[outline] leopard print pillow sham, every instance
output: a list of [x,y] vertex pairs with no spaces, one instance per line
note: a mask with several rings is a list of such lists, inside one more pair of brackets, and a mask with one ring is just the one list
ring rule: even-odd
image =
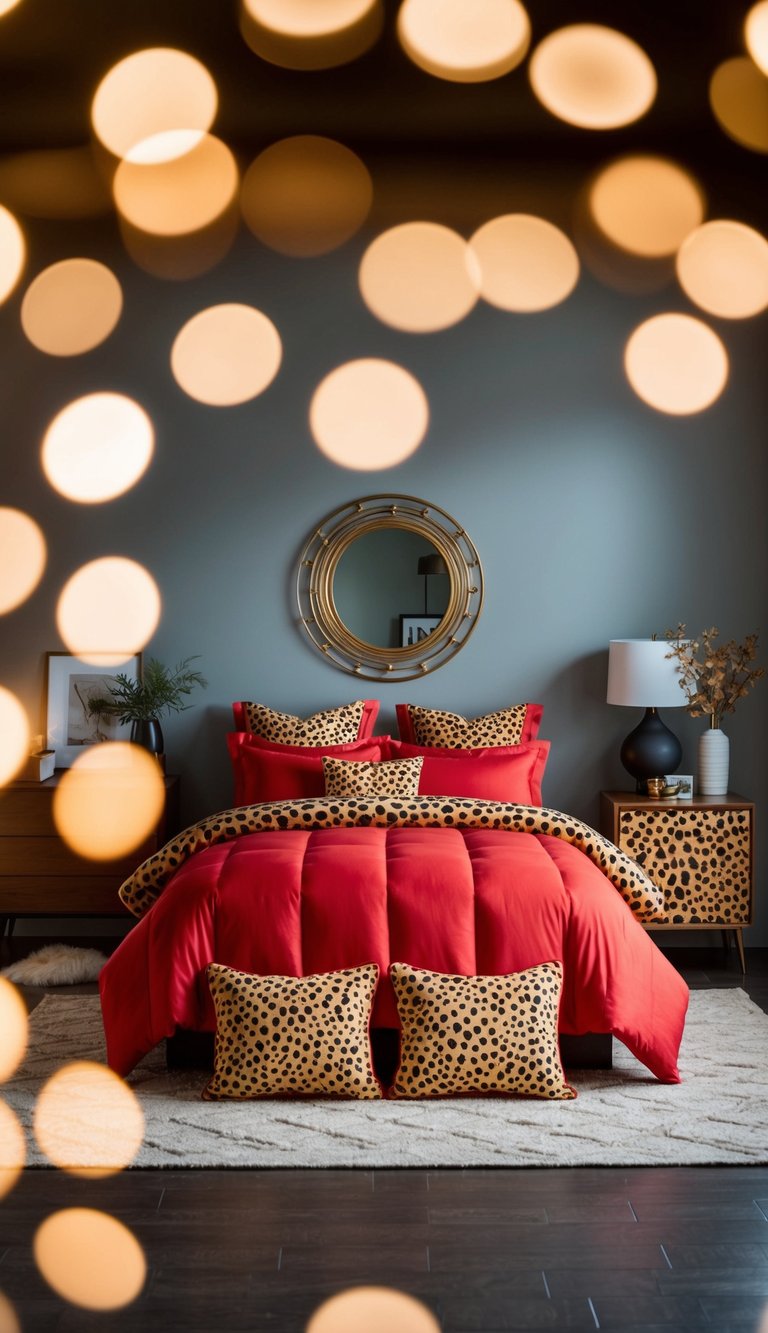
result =
[[383,1096],[371,1064],[369,1022],[380,969],[375,964],[298,978],[250,975],[213,962],[206,970],[216,1014],[214,1073],[202,1095],[205,1100],[244,1100],[280,1095],[302,1095],[344,1097],[364,1100],[379,1099]]
[[455,713],[412,705],[400,705],[397,711],[407,710],[406,722],[410,727],[415,744],[434,747],[467,749],[481,747],[505,746],[521,744],[525,733],[527,704],[520,704],[471,719]]
[[446,975],[412,967],[406,963],[393,963],[390,974],[402,1027],[400,1062],[390,1097],[407,1099],[468,1094],[512,1094],[563,1101],[575,1097],[575,1091],[566,1081],[559,1055],[557,1026],[562,977],[562,963],[550,962],[510,975],[469,977]]
[[[265,740],[280,744],[316,746],[346,744],[368,736],[372,730],[379,707],[378,701],[359,700],[346,705],[320,711],[306,718],[280,712],[258,703],[243,701],[234,708],[237,730],[246,730]],[[242,719],[242,726],[237,722]]]
[[322,760],[326,797],[344,797],[367,796],[403,798],[417,796],[423,761],[422,756],[394,761],[349,761],[323,756]]

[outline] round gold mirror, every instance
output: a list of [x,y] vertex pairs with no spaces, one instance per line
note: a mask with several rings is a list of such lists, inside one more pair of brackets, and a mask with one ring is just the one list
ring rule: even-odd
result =
[[401,681],[416,678],[446,662],[463,646],[477,623],[483,600],[483,577],[478,552],[460,525],[442,509],[414,497],[393,494],[363,497],[332,511],[309,536],[299,559],[296,588],[301,625],[315,646],[334,664],[365,679]]

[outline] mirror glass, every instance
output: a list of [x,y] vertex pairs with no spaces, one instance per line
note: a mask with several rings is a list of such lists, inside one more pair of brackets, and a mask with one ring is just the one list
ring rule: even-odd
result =
[[423,535],[405,528],[383,527],[362,534],[351,542],[340,558],[333,577],[333,598],[339,618],[350,633],[367,644],[384,649],[407,647],[426,641],[440,624],[450,598],[450,578],[444,562],[436,547]]

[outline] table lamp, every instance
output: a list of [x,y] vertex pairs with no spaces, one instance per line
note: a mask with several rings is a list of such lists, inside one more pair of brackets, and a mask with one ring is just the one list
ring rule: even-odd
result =
[[661,719],[657,710],[661,707],[683,707],[685,700],[680,684],[679,665],[676,658],[667,656],[671,648],[666,640],[646,639],[610,640],[607,697],[608,704],[645,708],[645,714],[638,726],[625,737],[620,753],[623,766],[636,781],[636,791],[646,793],[648,780],[676,772],[682,758],[682,748],[678,740]]

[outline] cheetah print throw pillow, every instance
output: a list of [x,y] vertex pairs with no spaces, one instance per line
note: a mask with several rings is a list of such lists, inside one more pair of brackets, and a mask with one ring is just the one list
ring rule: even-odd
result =
[[521,742],[525,728],[527,705],[521,704],[471,719],[454,713],[412,705],[406,705],[415,743],[424,746],[468,749],[472,748],[517,745]]
[[246,729],[265,740],[281,744],[318,746],[343,744],[355,741],[367,730],[362,727],[364,716],[371,712],[369,705],[371,701],[358,700],[350,704],[318,712],[306,718],[279,712],[261,704],[245,701],[240,705]]
[[417,796],[423,762],[423,756],[393,761],[348,761],[322,756],[326,796],[339,798],[344,797],[367,796],[404,798]]
[[548,1099],[571,1099],[577,1094],[566,1082],[559,1055],[557,1028],[562,969],[560,962],[550,962],[504,976],[453,976],[417,969],[405,963],[393,963],[390,974],[402,1027],[400,1063],[390,1096],[397,1098],[439,1097],[470,1093],[517,1094]]
[[203,1093],[204,1100],[240,1100],[279,1095],[305,1095],[379,1099],[383,1095],[372,1068],[369,1032],[370,1016],[379,973],[376,964],[300,978],[250,975],[213,962],[206,970],[216,1014],[214,1073]]

